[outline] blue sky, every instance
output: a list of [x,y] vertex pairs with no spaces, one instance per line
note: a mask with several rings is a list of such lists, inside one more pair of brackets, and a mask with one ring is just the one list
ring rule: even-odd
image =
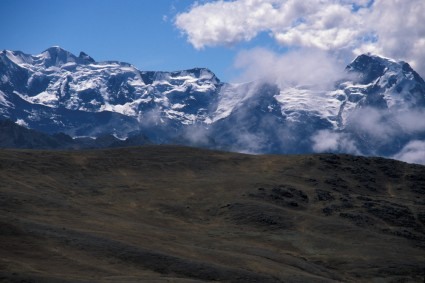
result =
[[[80,51],[84,51],[98,61],[113,60],[128,62],[143,70],[160,70],[169,71],[185,69],[196,67],[208,67],[216,73],[223,80],[229,79],[234,71],[232,64],[237,48],[225,47],[205,48],[201,50],[197,50],[189,43],[181,32],[173,23],[176,14],[186,11],[191,7],[193,1],[159,0],[22,0],[2,0],[1,5],[0,30],[0,49],[18,50],[31,54],[37,54],[51,46],[57,45],[77,55]],[[273,44],[268,37],[263,36],[263,40],[270,41],[264,45]],[[254,43],[245,43],[248,47]],[[262,40],[260,36],[257,40]]]
[[[271,72],[259,68],[260,61],[259,54],[267,54],[277,62],[293,62],[290,57],[294,49],[298,52],[295,57],[299,63],[288,66],[275,66],[276,70],[283,70],[282,75],[299,73],[302,80],[304,70],[316,68],[319,62],[312,62],[310,54],[318,54],[319,58],[334,57],[336,63],[343,64],[351,60],[360,53],[369,52],[409,62],[421,75],[425,75],[425,26],[422,21],[425,10],[425,0],[400,1],[396,0],[312,0],[305,1],[293,0],[206,0],[196,1],[180,0],[2,0],[0,7],[0,49],[17,50],[36,55],[51,46],[57,45],[77,55],[82,50],[98,61],[113,60],[128,62],[143,70],[158,70],[169,71],[200,67],[210,68],[221,80],[228,81],[244,73],[244,68],[253,73]],[[234,64],[242,67],[236,71]],[[305,67],[297,71],[297,65]],[[339,64],[336,69],[344,69]],[[312,67],[305,66],[313,63]]]

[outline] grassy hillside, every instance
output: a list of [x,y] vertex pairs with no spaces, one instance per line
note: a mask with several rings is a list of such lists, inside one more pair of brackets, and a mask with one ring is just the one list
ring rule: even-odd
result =
[[169,146],[149,146],[138,148],[69,152],[0,150],[0,282],[7,282],[167,282],[202,282],[207,281],[248,282],[371,282],[423,282],[425,266],[425,167],[379,158],[369,158],[344,155],[254,156]]

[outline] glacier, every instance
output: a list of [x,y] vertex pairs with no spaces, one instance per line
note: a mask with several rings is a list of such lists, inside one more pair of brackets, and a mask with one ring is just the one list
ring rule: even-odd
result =
[[270,82],[256,81],[236,84],[223,82],[208,68],[199,68],[172,72],[154,71],[141,71],[129,63],[114,61],[97,62],[83,51],[77,56],[55,45],[36,55],[31,55],[18,51],[4,50],[0,52],[0,117],[14,121],[29,128],[51,134],[62,132],[72,137],[87,136],[93,138],[110,134],[122,139],[142,134],[155,143],[172,143],[252,153],[299,153],[323,151],[342,152],[371,155],[394,156],[411,142],[425,140],[425,126],[415,126],[418,120],[425,120],[425,82],[407,63],[371,54],[362,54],[341,70],[342,77],[326,90],[315,86],[294,86],[282,88]]

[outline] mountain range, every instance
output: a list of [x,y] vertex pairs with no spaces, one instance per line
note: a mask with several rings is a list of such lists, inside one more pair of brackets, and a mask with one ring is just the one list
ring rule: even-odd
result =
[[[364,282],[423,282],[425,256],[425,166],[377,157],[354,155],[377,155],[425,164],[425,82],[407,63],[369,54],[358,55],[337,77],[319,85],[304,85],[276,82],[271,78],[239,84],[222,82],[210,70],[201,68],[172,72],[141,71],[130,64],[116,61],[98,62],[82,51],[78,56],[58,47],[52,47],[37,55],[5,50],[0,53],[0,148],[0,259],[0,282]],[[312,152],[329,152],[350,154],[304,154]],[[242,153],[273,153],[255,155]]]
[[[425,162],[425,82],[407,63],[369,54],[360,55],[347,66],[341,68],[341,77],[328,87],[307,85],[280,86],[276,83],[259,81],[236,84],[221,82],[210,69],[200,68],[173,72],[141,71],[131,64],[114,61],[97,62],[83,51],[77,56],[59,47],[52,47],[37,55],[31,55],[18,51],[0,51],[0,118],[10,120],[19,125],[56,138],[59,132],[71,145],[58,143],[60,148],[102,147],[132,139],[131,143],[178,144],[253,153],[283,153],[338,152],[367,155],[376,155],[406,159],[406,153],[420,152],[418,159],[413,162]],[[112,142],[86,142],[100,137],[109,137]]]

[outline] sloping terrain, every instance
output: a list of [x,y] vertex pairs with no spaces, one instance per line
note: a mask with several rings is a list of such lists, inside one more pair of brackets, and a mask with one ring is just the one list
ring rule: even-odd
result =
[[356,157],[347,155],[255,156],[170,146],[148,146],[137,148],[67,152],[16,150],[0,150],[0,282],[207,282],[211,281],[246,282],[423,282],[425,262],[425,167],[379,158]]

